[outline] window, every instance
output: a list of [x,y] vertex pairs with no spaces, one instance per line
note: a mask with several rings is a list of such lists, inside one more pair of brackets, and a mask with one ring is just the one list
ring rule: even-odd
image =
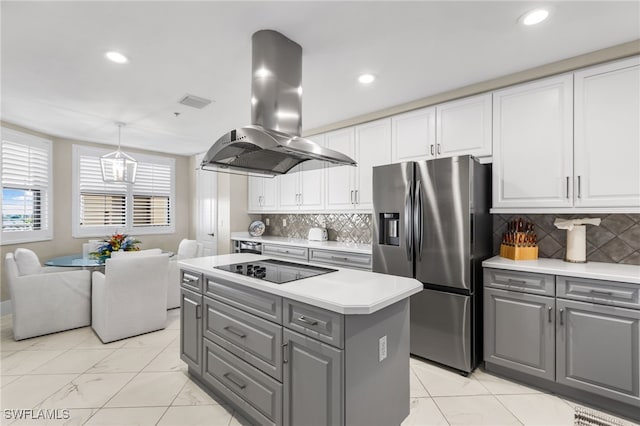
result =
[[75,196],[73,237],[104,236],[117,231],[139,235],[161,233],[173,233],[175,230],[173,202],[174,198],[175,162],[173,158],[137,154],[133,157],[138,161],[136,182],[132,184],[103,182],[100,167],[100,157],[111,151],[75,145],[73,149],[74,177],[74,192]]
[[52,238],[52,195],[52,172],[51,159],[52,141],[10,129],[2,128],[2,141],[0,153],[0,159],[2,190],[2,244],[12,244],[48,240]]

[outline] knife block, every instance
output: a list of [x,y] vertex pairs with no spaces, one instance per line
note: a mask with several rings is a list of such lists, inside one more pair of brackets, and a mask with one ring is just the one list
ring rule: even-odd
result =
[[506,258],[514,260],[533,260],[538,259],[538,246],[518,246],[503,244],[501,244],[500,249],[500,256]]

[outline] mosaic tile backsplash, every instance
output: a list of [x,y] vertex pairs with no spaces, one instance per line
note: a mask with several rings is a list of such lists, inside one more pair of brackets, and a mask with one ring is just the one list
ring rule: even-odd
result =
[[[326,227],[328,231],[328,239],[332,241],[349,242],[369,244],[372,242],[372,216],[369,214],[270,214],[266,215],[262,215],[261,220],[266,224],[269,218],[269,225],[266,227],[264,235],[288,237],[293,238],[307,238],[309,229],[315,227]],[[283,219],[286,220],[287,227],[283,227]]]
[[582,214],[572,215],[533,214],[529,215],[493,215],[493,245],[494,253],[498,255],[501,237],[506,228],[508,221],[519,218],[534,223],[538,239],[539,257],[564,259],[566,247],[566,230],[559,230],[552,224],[556,218],[573,219],[588,217],[598,217],[602,219],[600,226],[593,226],[587,225],[587,261],[618,263],[640,265],[640,214]]

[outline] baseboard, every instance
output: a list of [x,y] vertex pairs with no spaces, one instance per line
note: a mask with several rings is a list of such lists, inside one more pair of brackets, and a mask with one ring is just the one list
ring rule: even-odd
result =
[[8,300],[0,302],[0,316],[2,316],[7,315],[12,313],[12,307],[11,300]]

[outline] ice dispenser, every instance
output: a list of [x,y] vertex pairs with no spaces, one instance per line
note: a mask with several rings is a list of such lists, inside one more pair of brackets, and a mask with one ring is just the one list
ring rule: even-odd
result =
[[379,213],[379,219],[380,227],[379,244],[399,246],[400,245],[399,230],[400,223],[399,220],[399,213]]

